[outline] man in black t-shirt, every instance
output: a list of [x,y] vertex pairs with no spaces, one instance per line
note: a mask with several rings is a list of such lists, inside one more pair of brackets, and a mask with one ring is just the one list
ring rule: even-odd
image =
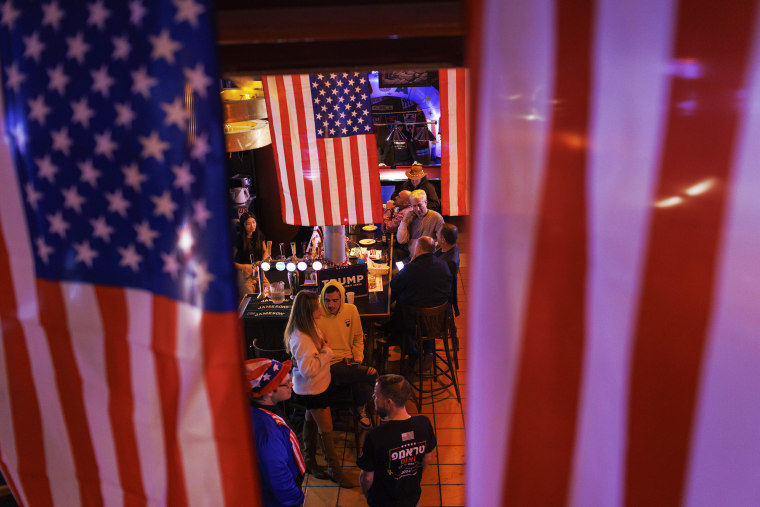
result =
[[436,437],[429,419],[425,415],[410,416],[406,409],[406,403],[411,394],[411,387],[406,379],[399,375],[383,375],[377,379],[374,390],[375,407],[382,420],[381,425],[368,433],[357,461],[357,465],[361,468],[360,484],[370,507],[415,507],[421,496],[421,482],[423,470],[430,462],[432,452],[436,445]]

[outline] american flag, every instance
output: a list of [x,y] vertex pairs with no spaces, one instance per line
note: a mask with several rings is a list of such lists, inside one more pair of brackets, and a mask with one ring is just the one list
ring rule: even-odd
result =
[[463,68],[439,69],[439,82],[441,117],[441,200],[443,214],[452,216],[469,214],[469,193],[470,183],[468,159],[469,155],[469,91],[468,86],[469,82],[467,69]]
[[251,438],[243,392],[240,343],[231,260],[220,105],[210,2],[197,0],[149,1],[4,1],[0,10],[2,87],[4,95],[0,200],[0,464],[16,496],[23,505],[239,505],[257,502]]
[[483,1],[475,44],[478,55],[474,163],[478,170],[473,191],[473,240],[495,245],[473,251],[469,326],[471,366],[468,371],[469,402],[467,446],[467,505],[632,505],[760,505],[760,248],[760,7],[756,0],[717,3],[705,0],[628,0],[507,2]]
[[382,203],[376,145],[372,123],[369,83],[366,74],[345,72],[308,75],[269,76],[264,78],[264,90],[269,114],[270,128],[278,174],[283,221],[297,225],[337,225],[382,222]]

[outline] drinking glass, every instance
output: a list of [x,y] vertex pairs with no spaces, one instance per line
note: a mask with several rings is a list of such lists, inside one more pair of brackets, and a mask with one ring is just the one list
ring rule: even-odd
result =
[[277,282],[273,282],[270,286],[270,297],[273,303],[277,303],[278,304],[284,302],[284,281],[279,281]]

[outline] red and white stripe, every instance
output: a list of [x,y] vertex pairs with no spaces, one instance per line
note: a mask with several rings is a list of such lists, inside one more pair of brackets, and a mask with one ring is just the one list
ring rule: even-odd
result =
[[258,408],[269,415],[275,421],[277,425],[288,428],[289,432],[289,438],[295,461],[298,468],[301,474],[306,473],[306,467],[297,436],[283,418],[271,412],[260,407]]
[[490,249],[474,249],[469,327],[471,363],[490,367],[468,368],[469,426],[479,430],[468,434],[467,505],[760,505],[760,396],[760,313],[756,309],[760,296],[760,202],[759,139],[760,133],[760,8],[755,0],[716,5],[706,0],[632,0],[504,2],[485,0],[481,11],[475,135],[474,241],[499,245],[503,261],[494,263]]
[[382,221],[382,204],[375,137],[371,134],[329,139],[317,139],[314,127],[314,114],[308,75],[266,76],[263,81],[275,160],[279,176],[279,186],[283,220],[288,224],[312,226],[375,223]]
[[6,183],[0,187],[0,389],[0,465],[16,496],[23,505],[95,505],[118,506],[163,505],[260,505],[251,431],[241,373],[242,361],[238,321],[234,312],[214,314],[143,291],[36,279],[18,184],[3,124],[0,140],[0,177]]
[[469,117],[469,80],[467,70],[463,68],[439,70],[440,107],[441,111],[441,197],[443,214],[451,216],[469,214],[469,191],[470,183],[468,163],[469,145],[468,133]]
[[297,437],[291,428],[289,436],[296,463],[301,474],[306,473],[306,468],[305,461],[301,452],[300,447]]

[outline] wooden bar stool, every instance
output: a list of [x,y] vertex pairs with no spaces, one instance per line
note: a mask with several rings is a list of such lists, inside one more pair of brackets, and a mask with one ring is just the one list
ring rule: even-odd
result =
[[451,307],[449,318],[449,327],[450,325],[449,335],[451,339],[451,350],[454,362],[455,369],[458,371],[459,369],[459,351],[460,347],[459,340],[457,333],[457,328],[455,322],[455,318],[454,314],[453,307]]
[[[330,406],[332,414],[334,426],[336,430],[344,431],[353,433],[357,452],[361,449],[362,440],[361,435],[363,430],[359,424],[358,406],[355,401],[354,385],[349,383],[338,383],[330,385],[332,402]],[[347,419],[348,425],[344,424]]]
[[[423,308],[404,306],[402,311],[405,333],[413,332],[414,341],[419,352],[417,363],[419,371],[417,378],[410,382],[413,394],[417,403],[417,410],[421,411],[424,398],[433,396],[453,386],[459,403],[461,404],[461,399],[455,362],[455,356],[452,351],[452,313],[450,304],[447,302],[439,306],[431,308]],[[436,340],[441,340],[441,347],[434,345],[433,353],[434,357],[432,369],[428,372],[423,370],[423,342],[433,341],[435,345]],[[405,339],[401,348],[405,350]],[[438,379],[443,377],[443,383]]]
[[258,338],[257,338],[252,341],[251,346],[253,357],[260,358],[267,358],[276,360],[282,362],[291,359],[291,355],[286,350],[283,346],[279,348],[267,348],[263,346]]

